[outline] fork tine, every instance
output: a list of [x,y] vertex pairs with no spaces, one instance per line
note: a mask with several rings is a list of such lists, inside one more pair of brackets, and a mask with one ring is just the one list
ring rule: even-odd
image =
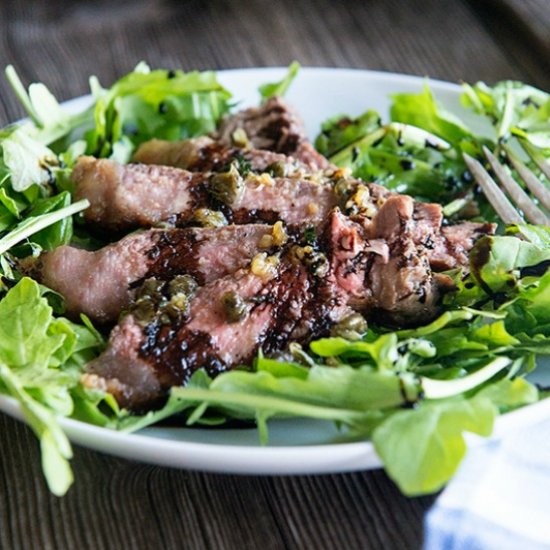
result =
[[504,148],[508,157],[514,168],[525,183],[530,191],[534,194],[543,205],[546,208],[550,210],[550,191],[528,167],[507,147]]
[[548,219],[544,213],[540,210],[512,177],[499,162],[487,147],[483,146],[483,151],[500,183],[503,185],[511,198],[524,214],[528,221],[535,224],[540,224],[544,225],[548,224]]
[[477,182],[482,188],[485,194],[497,213],[506,224],[519,224],[523,222],[521,217],[513,206],[488,173],[478,161],[464,152],[463,157],[467,166]]
[[550,162],[540,155],[528,142],[523,139],[519,139],[520,144],[524,150],[526,152],[545,175],[550,182]]

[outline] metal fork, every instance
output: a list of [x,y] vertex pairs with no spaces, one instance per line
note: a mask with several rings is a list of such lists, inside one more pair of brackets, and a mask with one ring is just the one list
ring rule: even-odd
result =
[[[498,181],[508,194],[509,199],[479,161],[464,152],[463,157],[467,166],[475,179],[482,189],[497,213],[506,224],[512,224],[525,223],[517,208],[523,212],[525,219],[532,223],[550,226],[550,218],[533,201],[487,147],[483,146],[483,151]],[[509,148],[504,147],[508,159],[528,189],[546,209],[550,211],[550,191],[539,179]],[[550,180],[550,168],[546,160],[539,157],[533,159]],[[531,155],[532,151],[525,149]],[[516,209],[511,201],[515,202]]]

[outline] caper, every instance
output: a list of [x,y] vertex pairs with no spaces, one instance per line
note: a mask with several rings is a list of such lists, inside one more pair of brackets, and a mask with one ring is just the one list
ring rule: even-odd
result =
[[231,136],[233,144],[241,148],[246,148],[250,147],[250,142],[244,128],[237,128],[232,134]]
[[367,331],[368,327],[367,322],[361,314],[357,313],[353,313],[343,319],[331,329],[331,336],[344,338],[348,340],[360,340]]
[[191,220],[193,222],[203,227],[215,227],[213,228],[222,227],[228,225],[228,222],[223,213],[219,211],[215,211],[205,208],[200,208],[195,211]]
[[180,294],[175,296],[167,303],[162,307],[162,314],[167,316],[171,320],[178,320],[189,313],[189,301],[186,295]]
[[317,253],[311,257],[311,261],[309,263],[310,270],[313,275],[320,278],[324,277],[328,273],[330,265],[328,260],[325,255],[320,253]]
[[143,298],[135,303],[132,307],[130,311],[136,321],[139,325],[146,326],[154,320],[156,313],[156,306],[153,300],[149,298]]
[[330,267],[330,263],[324,254],[316,250],[311,245],[307,245],[302,247],[297,246],[293,248],[293,253],[296,258],[307,267],[313,275],[320,278],[325,276],[328,272]]
[[244,182],[239,172],[235,163],[232,163],[228,171],[215,174],[210,178],[209,192],[217,199],[225,204],[230,205],[238,201],[242,195],[244,190]]
[[243,319],[246,315],[248,309],[246,304],[239,294],[235,291],[228,291],[223,294],[221,299],[224,311],[229,322],[237,322]]
[[338,199],[341,205],[344,205],[355,190],[357,186],[356,182],[347,178],[343,177],[338,179],[334,186],[334,192]]
[[149,298],[157,302],[162,300],[162,290],[165,283],[153,277],[145,280],[139,289],[137,293],[137,299]]
[[179,275],[175,277],[169,282],[168,287],[168,293],[171,298],[181,295],[189,297],[194,293],[198,285],[194,278],[191,275],[185,274],[183,275]]
[[280,160],[273,163],[267,167],[266,172],[270,174],[271,176],[276,177],[287,177],[287,164]]

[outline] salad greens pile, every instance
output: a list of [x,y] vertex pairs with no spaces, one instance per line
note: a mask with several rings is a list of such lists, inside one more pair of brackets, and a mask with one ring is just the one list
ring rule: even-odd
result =
[[[408,496],[436,491],[453,475],[466,451],[465,432],[490,436],[496,416],[545,397],[549,392],[524,378],[537,367],[537,357],[550,354],[550,228],[520,224],[501,228],[498,235],[482,237],[471,252],[469,272],[449,271],[456,288],[445,296],[440,317],[427,325],[395,331],[371,323],[368,333],[318,339],[305,349],[293,343],[285,360],[258,355],[253,365],[211,378],[198,370],[185,387],[173,388],[165,407],[138,417],[120,409],[111,395],[79,385],[84,365],[105,347],[105,339],[84,316],[78,324],[63,317],[63,298],[19,272],[19,259],[71,242],[91,242],[78,214],[87,207],[86,201],[72,202],[70,172],[78,155],[89,154],[127,162],[138,144],[153,137],[176,140],[213,131],[222,116],[233,108],[230,92],[221,86],[213,72],[152,71],[143,63],[107,90],[94,77],[90,80],[92,97],[89,107],[78,114],[67,114],[43,84],[32,84],[27,91],[11,66],[5,73],[31,120],[0,131],[0,392],[16,398],[27,421],[41,441],[44,474],[54,494],[64,494],[72,482],[70,445],[59,425],[59,417],[68,417],[113,429],[135,431],[177,414],[183,424],[221,424],[232,418],[256,421],[261,442],[267,442],[269,418],[305,417],[334,421],[341,427],[340,441],[371,439],[390,476]],[[357,117],[333,116],[324,123],[315,144],[334,164],[349,168],[354,175],[423,200],[442,203],[448,223],[461,219],[492,221],[498,218],[477,188],[463,161],[462,152],[481,159],[483,144],[498,153],[511,150],[524,155],[534,172],[550,160],[550,94],[520,83],[505,81],[490,87],[482,83],[463,86],[462,105],[483,119],[491,130],[482,136],[438,104],[427,83],[419,94],[398,94],[392,97],[389,122],[372,110]],[[260,100],[285,93],[300,67],[294,62],[284,80],[260,86]]]

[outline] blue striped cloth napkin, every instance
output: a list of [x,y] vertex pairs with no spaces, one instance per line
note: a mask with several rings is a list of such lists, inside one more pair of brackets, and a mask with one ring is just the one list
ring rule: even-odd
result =
[[517,416],[507,426],[488,441],[473,445],[456,475],[438,498],[425,520],[424,550],[529,550],[550,549],[550,398],[524,410],[509,414]]

